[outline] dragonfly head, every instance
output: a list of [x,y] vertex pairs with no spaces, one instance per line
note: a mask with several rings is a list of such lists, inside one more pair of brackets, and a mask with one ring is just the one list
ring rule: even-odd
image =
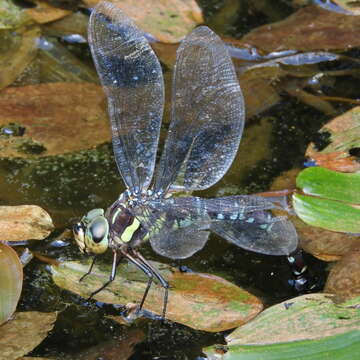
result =
[[109,225],[104,213],[104,209],[93,209],[86,214],[81,220],[73,226],[73,231],[75,240],[80,249],[81,252],[88,254],[99,254],[104,253],[107,249],[109,245]]

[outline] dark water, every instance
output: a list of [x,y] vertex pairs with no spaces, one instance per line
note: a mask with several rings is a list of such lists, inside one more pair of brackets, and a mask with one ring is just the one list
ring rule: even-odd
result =
[[[60,311],[55,327],[47,339],[32,352],[31,356],[45,356],[64,359],[94,359],[101,344],[111,349],[111,340],[127,342],[134,338],[139,342],[131,359],[195,359],[201,355],[201,347],[222,342],[224,333],[212,334],[193,330],[171,322],[143,321],[133,327],[119,326],[104,316],[113,310],[109,307],[84,303],[83,299],[60,289],[53,284],[46,266],[35,259],[25,269],[25,286],[20,303],[20,310]],[[77,154],[30,161],[0,160],[2,204],[18,204],[29,203],[41,205],[49,212],[56,222],[57,230],[50,238],[40,244],[33,244],[32,248],[48,256],[64,260],[80,258],[79,252],[73,243],[61,248],[50,247],[52,239],[88,210],[95,207],[107,207],[124,189],[117,172],[110,145],[104,145],[96,149]],[[200,194],[204,196],[212,196],[259,192],[268,190],[273,180],[284,171],[303,165],[305,149],[318,130],[330,117],[285,94],[277,105],[255,117],[248,119],[237,159],[227,175],[211,189]],[[214,235],[204,249],[189,259],[178,263],[156,256],[148,245],[141,250],[147,258],[176,265],[184,265],[195,271],[212,273],[221,276],[260,297],[267,306],[295,296],[296,292],[287,284],[291,276],[291,271],[285,258],[251,253],[229,244]],[[294,10],[289,1],[203,1],[199,4],[204,7],[206,21],[219,33],[227,36],[240,37],[255,27],[287,17]],[[309,255],[306,258],[313,273],[321,277],[326,266]],[[349,92],[347,78],[343,77],[331,85],[345,88]]]

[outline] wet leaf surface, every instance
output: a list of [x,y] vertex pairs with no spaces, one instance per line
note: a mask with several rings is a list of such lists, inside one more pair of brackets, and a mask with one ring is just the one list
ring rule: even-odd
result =
[[0,325],[6,321],[11,317],[15,310],[21,294],[23,279],[23,272],[22,265],[15,251],[7,245],[0,242]]
[[40,35],[40,27],[32,27],[29,29],[24,29],[18,30],[15,34],[14,32],[10,33],[4,32],[0,38],[1,45],[6,44],[8,48],[0,53],[0,89],[7,87],[15,81],[25,69],[34,59],[37,53],[37,42]]
[[[262,307],[261,301],[246,291],[227,281],[214,275],[194,273],[182,273],[163,264],[155,263],[154,265],[170,283],[169,300],[166,316],[168,319],[196,329],[212,332],[222,331],[236,327],[248,321],[261,311]],[[74,262],[66,262],[56,266],[52,266],[53,281],[59,286],[82,296],[87,297],[108,280],[111,268],[108,264],[100,267],[96,267],[93,273],[81,282],[77,281],[88,269],[90,262],[84,265]],[[125,263],[119,266],[116,279],[106,289],[95,295],[95,299],[102,302],[117,304],[139,303],[146,287],[147,279],[134,265]],[[157,285],[153,285],[143,308],[157,314],[161,314],[163,303],[163,289]]]
[[[173,43],[179,41],[195,27],[204,22],[201,10],[195,0],[169,0],[160,2],[155,0],[139,0],[135,2],[131,0],[112,0],[111,2],[118,6],[131,18],[138,24],[141,29],[150,34],[160,41]],[[85,5],[89,7],[94,7],[100,0],[84,0]]]
[[[359,243],[359,239],[357,235],[336,232],[309,225],[304,222],[297,216],[290,216],[291,220],[294,224],[299,234],[300,246],[307,252],[324,261],[336,261],[349,251],[355,245]],[[283,174],[283,175],[276,179],[272,186],[272,190],[289,189],[295,188],[295,180],[300,171],[299,169],[294,169]]]
[[0,226],[1,230],[0,237],[0,241],[12,241],[35,240],[41,240],[48,236],[55,227],[49,214],[39,206],[31,205],[20,205],[18,206],[0,206]]
[[351,156],[349,151],[360,147],[360,107],[356,107],[335,118],[322,127],[318,134],[318,138],[323,139],[323,142],[316,143],[311,143],[308,148],[305,155],[310,159],[315,161],[320,166],[339,171],[346,172],[355,172],[360,170],[360,163],[357,156]]
[[342,299],[349,299],[360,296],[360,248],[359,244],[352,249],[335,264],[332,268],[329,274],[325,287],[324,291],[336,294]]
[[335,295],[325,294],[310,294],[294,298],[268,308],[252,321],[235,330],[226,338],[228,345],[228,353],[222,357],[215,357],[213,349],[209,349],[210,359],[266,359],[292,359],[296,360],[315,359],[352,359],[353,354],[360,350],[360,320],[359,297],[345,303],[337,304],[333,302]]
[[55,155],[87,149],[94,147],[110,140],[110,131],[105,106],[105,100],[103,92],[100,86],[89,83],[51,83],[15,88],[7,88],[0,93],[0,124],[3,128],[12,123],[18,124],[26,129],[23,136],[10,136],[4,135],[0,136],[1,157],[23,157],[42,156]]
[[44,1],[40,0],[33,0],[37,7],[26,9],[26,13],[37,23],[42,24],[54,21],[62,18],[72,13],[68,10],[61,9],[52,6],[48,3]]
[[350,16],[343,14],[325,10],[315,5],[310,5],[299,10],[284,20],[275,23],[262,26],[248,33],[242,40],[254,46],[267,52],[279,51],[293,49],[301,51],[311,51],[325,49],[328,51],[339,50],[346,50],[350,48],[360,46],[360,39],[358,35],[360,30],[360,17],[356,16]]
[[0,360],[15,360],[33,350],[36,346],[42,342],[54,325],[58,313],[25,312],[17,312],[12,319],[0,327],[1,336],[0,339],[0,346],[1,350],[0,355]]

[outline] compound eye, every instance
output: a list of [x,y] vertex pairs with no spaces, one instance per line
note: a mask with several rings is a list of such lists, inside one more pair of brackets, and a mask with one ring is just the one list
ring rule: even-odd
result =
[[79,222],[79,223],[74,224],[73,227],[73,231],[75,235],[79,235],[80,233],[84,232],[84,228],[82,224],[82,223]]
[[106,235],[107,237],[108,229],[108,224],[106,220],[102,217],[97,217],[99,218],[94,219],[89,228],[90,234],[91,232],[92,239],[95,243],[99,243],[103,240]]

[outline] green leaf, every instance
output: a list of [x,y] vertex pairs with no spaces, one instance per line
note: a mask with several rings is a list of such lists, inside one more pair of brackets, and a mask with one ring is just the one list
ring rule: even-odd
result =
[[[183,273],[166,265],[152,262],[153,265],[170,284],[168,305],[166,316],[170,320],[175,321],[196,329],[214,332],[227,330],[244,324],[259,313],[263,306],[260,300],[246,291],[231,283],[214,275],[195,273]],[[75,262],[65,262],[51,268],[54,282],[59,286],[76,293],[86,298],[108,280],[111,269],[110,264],[98,266],[94,266],[93,272],[79,283],[79,278],[87,271],[90,263],[82,264]],[[123,263],[118,266],[116,279],[105,289],[94,296],[96,300],[107,303],[122,304],[134,303],[139,304],[146,288],[147,278],[138,268],[131,264]],[[164,289],[157,284],[153,284],[144,305],[145,309],[157,314],[161,314],[164,296]]]
[[302,190],[306,194],[316,196],[328,199],[337,200],[354,204],[360,204],[360,174],[356,173],[342,173],[330,170],[320,167],[311,167],[304,170],[297,176],[296,183],[297,187]]
[[210,359],[243,360],[276,360],[292,360],[321,360],[326,359],[337,360],[354,359],[354,355],[360,351],[360,311],[359,307],[360,297],[355,298],[342,304],[333,303],[334,295],[324,294],[311,294],[297,297],[271,307],[264,311],[254,320],[242,326],[229,335],[226,339],[228,343],[227,348],[228,352],[221,356],[215,347],[204,350]]
[[304,222],[310,225],[324,228],[329,230],[343,232],[360,233],[360,211],[357,207],[344,203],[332,200],[331,200],[298,194],[293,194],[293,206],[296,213]]

